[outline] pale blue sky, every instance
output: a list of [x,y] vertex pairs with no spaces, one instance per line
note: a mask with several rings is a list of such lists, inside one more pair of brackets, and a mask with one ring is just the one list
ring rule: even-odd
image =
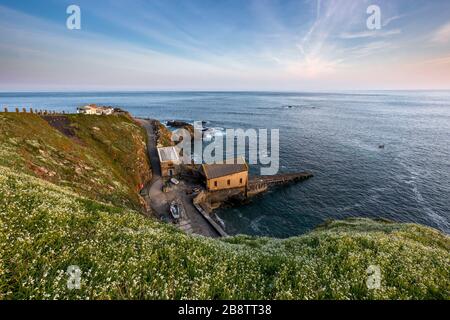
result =
[[[88,1],[41,0],[13,1],[0,0],[0,91],[31,90],[223,90],[344,90],[371,89],[450,89],[450,1],[386,0],[371,1],[359,0],[278,0],[206,0],[116,1],[110,0]],[[71,3],[81,7],[81,30],[67,30],[66,25],[66,9]],[[381,10],[382,30],[371,31],[366,26],[367,6],[377,4]]]

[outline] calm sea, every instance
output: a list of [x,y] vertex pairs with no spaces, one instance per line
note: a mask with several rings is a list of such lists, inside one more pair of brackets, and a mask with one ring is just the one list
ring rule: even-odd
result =
[[[235,92],[162,92],[138,93],[0,93],[0,103],[2,108],[6,105],[11,108],[15,106],[74,112],[76,107],[89,103],[118,106],[130,111],[133,115],[167,120],[176,119],[189,121],[200,120],[208,121],[208,126],[226,128],[272,128],[280,130],[280,172],[291,172],[307,170],[314,172],[315,177],[306,182],[280,188],[258,198],[248,205],[219,211],[219,216],[225,221],[227,232],[284,237],[305,233],[326,220],[353,217],[385,218],[403,222],[415,222],[431,226],[450,234],[450,92],[377,92],[305,93]],[[384,143],[384,150],[378,147]],[[254,166],[251,172],[258,172]]]

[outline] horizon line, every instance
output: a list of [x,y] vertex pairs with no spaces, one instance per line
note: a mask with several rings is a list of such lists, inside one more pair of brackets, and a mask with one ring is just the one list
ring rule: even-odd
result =
[[17,93],[329,93],[352,92],[429,92],[443,92],[450,91],[450,87],[446,89],[352,89],[308,90],[235,90],[199,90],[195,89],[189,90],[164,89],[154,90],[128,90],[124,89],[112,90],[107,89],[105,90],[34,90],[18,90],[4,91],[0,90],[0,94]]

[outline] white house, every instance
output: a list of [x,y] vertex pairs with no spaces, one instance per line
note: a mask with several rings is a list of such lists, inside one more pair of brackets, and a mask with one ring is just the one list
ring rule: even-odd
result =
[[90,104],[82,107],[78,107],[77,109],[77,113],[81,114],[98,115],[109,115],[113,114],[115,108],[109,107],[98,106],[94,104]]
[[162,147],[157,149],[160,162],[161,174],[164,177],[168,177],[173,176],[179,173],[179,166],[181,162],[177,148],[172,146],[173,147]]

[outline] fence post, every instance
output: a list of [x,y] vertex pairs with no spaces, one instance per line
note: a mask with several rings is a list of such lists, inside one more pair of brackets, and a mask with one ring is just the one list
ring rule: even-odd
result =
[[8,113],[8,108],[6,107],[4,107],[4,112],[7,113]]
[[22,108],[22,112],[24,113],[28,112],[26,110],[26,108]]
[[30,107],[30,113],[33,114],[33,108]]
[[16,113],[19,113],[19,108],[16,107],[15,110]]

